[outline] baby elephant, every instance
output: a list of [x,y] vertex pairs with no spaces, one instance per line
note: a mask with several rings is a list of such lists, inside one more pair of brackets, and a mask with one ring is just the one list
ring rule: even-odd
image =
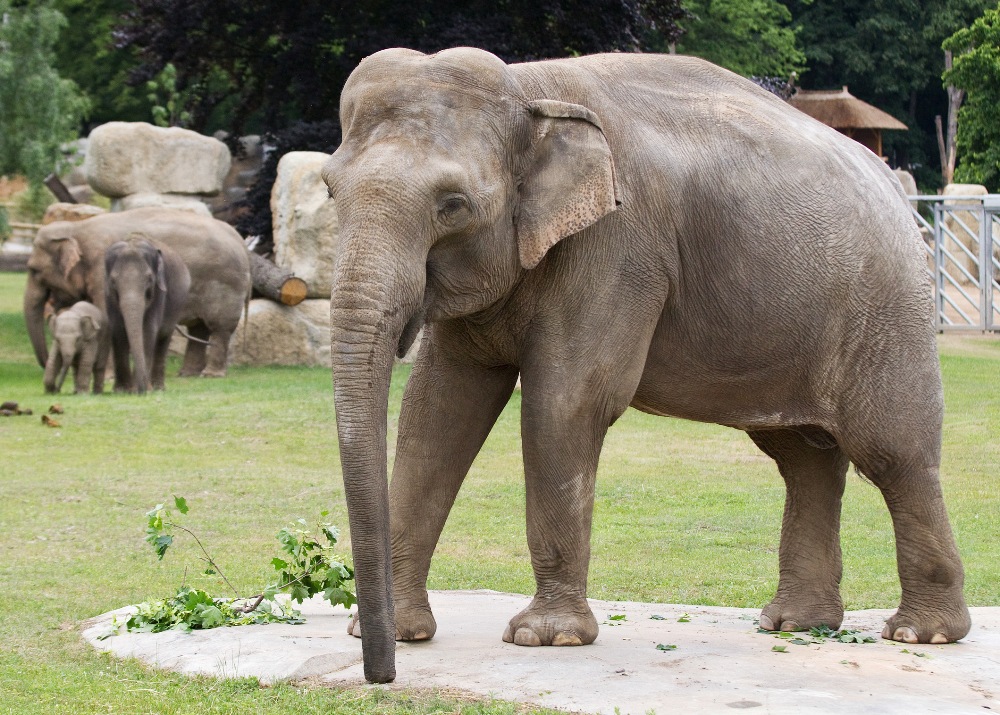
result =
[[46,364],[44,376],[44,385],[47,393],[56,393],[60,391],[68,370],[72,366],[74,373],[75,393],[87,392],[94,367],[99,341],[99,335],[103,321],[103,315],[100,309],[87,301],[79,301],[69,308],[58,313],[53,313],[49,319],[49,327],[55,339]]
[[[105,254],[105,291],[115,370],[115,391],[131,391],[143,394],[149,389],[163,389],[166,358],[171,335],[187,303],[190,284],[190,274],[184,262],[167,245],[155,244],[138,234],[132,234],[128,239],[111,244]],[[134,367],[134,376],[130,364],[130,354]]]

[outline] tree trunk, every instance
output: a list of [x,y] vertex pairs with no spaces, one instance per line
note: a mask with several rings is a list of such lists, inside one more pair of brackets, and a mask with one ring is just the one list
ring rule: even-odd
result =
[[[941,164],[942,179],[945,186],[954,182],[953,181],[957,158],[957,140],[958,114],[965,95],[964,90],[948,85],[947,92],[949,102],[947,126],[947,134],[945,134],[940,114],[935,117],[935,124]],[[944,51],[946,71],[951,70],[953,65],[953,56],[951,51]]]
[[307,294],[307,284],[301,279],[296,277],[290,272],[278,267],[272,262],[251,251],[249,253],[252,284],[255,291],[264,297],[289,306],[297,305],[304,300]]

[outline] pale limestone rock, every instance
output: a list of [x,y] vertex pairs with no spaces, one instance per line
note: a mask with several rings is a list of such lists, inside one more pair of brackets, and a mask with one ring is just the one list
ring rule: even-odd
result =
[[320,152],[291,152],[281,157],[271,198],[273,221],[274,258],[276,265],[291,271],[309,285],[309,298],[328,298],[331,293],[334,263],[337,251],[338,221],[336,208],[328,193],[328,188],[321,176],[321,171],[330,156]]
[[58,221],[78,221],[87,219],[97,215],[106,213],[106,210],[100,207],[87,204],[76,204],[57,202],[49,206],[44,213],[41,223],[43,225]]
[[895,169],[893,172],[901,183],[904,193],[908,196],[918,195],[918,188],[916,184],[915,179],[912,174],[908,171],[900,169]]
[[[251,365],[294,365],[331,367],[330,332],[330,303],[328,299],[308,299],[292,308],[267,299],[255,299],[250,301],[248,313],[248,329],[244,330],[245,323],[242,319],[230,342],[230,354],[232,364]],[[412,363],[419,348],[423,332],[421,330],[409,353],[399,362]],[[184,344],[178,341],[171,344],[172,352],[183,353]]]
[[208,217],[212,217],[211,209],[197,196],[178,194],[162,194],[147,192],[130,195],[112,200],[112,212],[125,211],[140,208],[153,207],[175,209],[187,211]]
[[157,127],[141,122],[111,122],[93,129],[88,139],[84,168],[89,186],[104,196],[115,198],[141,193],[214,195],[220,191],[231,162],[229,150],[223,142],[186,129]]
[[253,365],[279,365],[330,366],[330,337],[329,300],[306,300],[293,308],[265,299],[255,299],[250,302],[248,313],[248,323],[241,321],[233,336],[230,348],[231,359],[234,364]]

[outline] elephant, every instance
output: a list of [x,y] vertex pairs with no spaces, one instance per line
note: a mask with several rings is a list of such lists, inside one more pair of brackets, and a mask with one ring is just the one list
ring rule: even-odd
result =
[[[171,336],[187,304],[191,280],[188,268],[176,253],[166,245],[155,245],[139,234],[131,234],[127,240],[113,243],[105,252],[105,293],[115,370],[115,390],[145,393],[148,389],[161,390],[165,388],[165,367]],[[130,354],[134,372],[130,367]]]
[[53,345],[46,362],[43,382],[46,393],[60,393],[67,371],[72,366],[74,373],[75,393],[85,393],[88,389],[97,354],[100,332],[104,319],[101,310],[91,303],[84,301],[78,301],[70,307],[49,317],[49,328],[53,335]]
[[[54,222],[39,229],[28,262],[29,273],[23,301],[25,319],[29,337],[39,364],[44,365],[47,358],[43,327],[45,301],[51,300],[57,309],[79,300],[89,300],[105,312],[105,252],[110,245],[138,231],[154,243],[172,248],[189,269],[191,281],[188,304],[179,320],[196,340],[189,340],[181,371],[182,375],[222,376],[226,375],[229,341],[249,300],[251,281],[247,251],[238,233],[229,225],[212,218],[177,209],[150,207],[100,215],[79,222]],[[95,363],[93,393],[103,392],[104,373],[110,348],[110,337],[105,325],[102,331],[97,359]]]
[[[759,615],[762,629],[797,630],[842,624],[840,511],[849,463],[881,490],[893,520],[902,598],[881,635],[894,641],[942,643],[962,639],[971,626],[963,594],[964,571],[942,498],[939,474],[943,402],[931,297],[919,236],[897,178],[876,155],[737,75],[697,58],[643,54],[610,54],[509,65],[482,49],[454,48],[432,55],[396,48],[369,55],[353,70],[341,94],[342,143],[322,169],[341,224],[331,303],[331,332],[336,422],[357,581],[365,677],[375,683],[395,679],[394,640],[428,640],[437,630],[425,590],[432,553],[463,479],[520,377],[527,536],[537,594],[508,624],[502,640],[523,646],[591,644],[599,633],[586,596],[596,470],[606,432],[629,406],[647,413],[715,423],[743,431],[775,463],[786,486],[776,594]],[[403,354],[423,324],[426,331],[403,397],[391,485],[387,484],[387,396],[394,354]]]

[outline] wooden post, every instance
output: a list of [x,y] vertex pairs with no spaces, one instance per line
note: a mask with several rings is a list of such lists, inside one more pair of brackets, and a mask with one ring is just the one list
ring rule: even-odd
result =
[[249,252],[251,277],[254,290],[265,297],[288,306],[294,306],[305,300],[307,293],[307,284],[301,279],[296,277],[289,271],[279,268],[272,262],[251,251]]

